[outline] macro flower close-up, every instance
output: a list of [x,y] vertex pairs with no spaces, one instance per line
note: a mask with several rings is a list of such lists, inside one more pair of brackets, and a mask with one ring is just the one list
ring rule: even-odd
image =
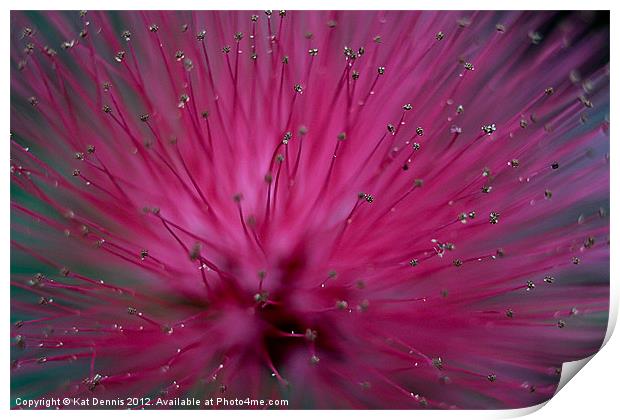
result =
[[[11,396],[13,408],[35,408],[16,401],[61,398],[54,408],[159,409],[169,408],[378,409],[500,409],[529,407],[549,400],[556,391],[564,363],[594,355],[603,344],[609,313],[609,12],[577,11],[16,11],[10,14]],[[89,407],[78,407],[65,397],[91,400]],[[215,399],[238,402],[213,407]]]

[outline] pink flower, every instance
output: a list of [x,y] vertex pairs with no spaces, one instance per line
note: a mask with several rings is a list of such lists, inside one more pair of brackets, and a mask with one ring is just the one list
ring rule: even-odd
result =
[[608,14],[492,12],[265,12],[17,12],[12,14],[11,85],[12,275],[12,396],[140,398],[138,405],[179,397],[287,399],[291,408],[511,408],[529,406],[549,399],[556,390],[562,363],[596,353],[604,337],[609,303],[609,253]]

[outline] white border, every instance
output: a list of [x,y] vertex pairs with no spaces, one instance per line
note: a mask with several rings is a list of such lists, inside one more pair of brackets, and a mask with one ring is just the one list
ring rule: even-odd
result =
[[587,2],[574,0],[549,0],[545,1],[535,0],[525,0],[500,2],[488,0],[436,0],[430,1],[408,0],[382,0],[381,2],[366,0],[347,1],[343,0],[315,0],[311,2],[306,2],[299,0],[266,1],[262,0],[229,0],[222,2],[191,0],[180,0],[172,2],[168,0],[134,1],[130,2],[119,0],[108,0],[104,2],[92,0],[65,0],[51,3],[44,0],[17,1],[13,0],[9,2],[9,9],[18,10],[44,10],[48,9],[67,10],[96,9],[119,10],[199,10],[204,9],[227,10],[262,10],[270,8],[274,10],[284,9],[295,10],[363,10],[367,9],[384,10],[533,10],[611,10],[613,2],[603,0],[591,0]]
[[[553,418],[572,419],[595,418],[610,418],[610,413],[617,412],[615,405],[618,394],[615,382],[618,377],[620,363],[616,356],[620,353],[620,345],[617,337],[610,339],[617,317],[619,294],[615,275],[618,270],[615,248],[618,239],[618,232],[615,228],[611,233],[611,299],[610,322],[605,340],[606,346],[586,364],[577,362],[565,367],[565,371],[578,371],[583,367],[576,380],[572,380],[554,397],[546,404],[526,409],[501,411],[393,411],[376,413],[372,411],[252,411],[220,412],[206,411],[183,411],[182,417],[238,418],[259,418],[280,419],[295,416],[301,420],[317,416],[361,419],[384,415],[392,419],[431,418],[448,418],[473,419],[518,417],[531,413],[529,418],[538,419]],[[339,0],[303,2],[299,1],[279,1],[275,2],[239,0],[228,0],[224,2],[214,2],[183,0],[168,1],[163,0],[139,1],[108,0],[104,2],[90,0],[53,2],[38,0],[24,1],[9,1],[6,9],[1,11],[4,34],[4,41],[1,45],[3,56],[8,60],[10,48],[9,32],[10,24],[10,9],[44,10],[49,8],[74,10],[91,9],[188,9],[220,9],[225,10],[278,9],[368,9],[399,10],[413,9],[424,10],[513,10],[565,10],[572,9],[611,10],[611,68],[616,70],[618,63],[617,25],[618,21],[611,1],[590,0],[586,2],[570,0],[558,1],[523,0],[507,2],[472,0],[465,1],[447,0],[420,1],[386,0],[372,2],[363,0],[345,2]],[[9,213],[9,172],[7,167],[0,175],[0,225],[5,236],[0,243],[0,260],[5,277],[2,296],[4,311],[3,321],[0,326],[6,341],[9,336],[9,296],[8,292],[9,266],[9,234],[10,230]],[[6,62],[0,69],[4,83],[0,83],[2,132],[8,134],[10,127],[10,76],[9,67]],[[0,407],[8,412],[10,391],[9,346],[5,340],[5,345],[0,345],[0,351],[5,368],[3,378],[0,384]],[[93,411],[86,413],[77,411],[45,412],[46,418],[67,417],[77,418],[102,419],[110,414],[106,411]],[[156,419],[181,413],[164,411],[134,412],[115,412],[113,416],[148,416]],[[617,197],[620,191],[617,185],[619,168],[611,164],[612,196]],[[37,411],[9,411],[14,418],[32,418],[39,415]],[[617,79],[612,71],[611,90],[612,104],[618,96]],[[9,146],[7,141],[1,149],[3,161],[8,164]],[[617,107],[611,106],[611,121],[619,121]],[[613,203],[611,209],[611,220],[617,220],[618,211]],[[611,142],[611,157],[618,147]]]

